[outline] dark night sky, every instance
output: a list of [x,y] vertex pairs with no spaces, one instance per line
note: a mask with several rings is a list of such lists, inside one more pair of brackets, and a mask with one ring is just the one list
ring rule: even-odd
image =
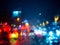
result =
[[[12,11],[17,10],[21,10],[22,12],[21,16],[23,19],[27,19],[33,24],[32,22],[37,22],[35,21],[40,20],[40,22],[47,20],[53,20],[53,16],[59,14],[60,16],[60,1],[58,0],[0,0],[0,21],[8,21],[8,22],[12,21]],[[39,16],[39,13],[41,13],[41,16]]]

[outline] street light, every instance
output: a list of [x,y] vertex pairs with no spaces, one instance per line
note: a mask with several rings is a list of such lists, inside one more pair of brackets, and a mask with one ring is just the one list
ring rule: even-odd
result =
[[46,24],[49,24],[48,20],[47,22],[46,20]]
[[20,22],[20,18],[18,16],[17,21]]
[[45,23],[43,21],[42,26],[45,26]]
[[59,16],[55,16],[54,19],[55,23],[59,20]]

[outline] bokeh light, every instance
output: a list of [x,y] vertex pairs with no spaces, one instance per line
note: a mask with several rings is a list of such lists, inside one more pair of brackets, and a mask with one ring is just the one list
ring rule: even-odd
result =
[[9,33],[9,38],[18,38],[18,33]]
[[18,17],[19,15],[20,13],[21,15],[22,11],[13,11],[13,17]]
[[18,22],[20,22],[20,18],[18,16],[17,21]]
[[53,36],[53,31],[50,31],[49,34],[51,36]]
[[55,16],[54,19],[55,23],[56,22],[59,20],[59,16]]
[[46,21],[46,24],[49,24],[49,21]]

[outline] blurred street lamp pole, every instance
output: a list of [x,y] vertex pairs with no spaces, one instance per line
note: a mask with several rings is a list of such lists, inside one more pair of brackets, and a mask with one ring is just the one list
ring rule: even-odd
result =
[[[22,11],[13,11],[13,17],[15,21],[16,21],[17,27],[19,27],[20,22],[21,24],[21,19],[20,19]],[[19,45],[20,45],[20,29],[17,30],[19,30],[18,33],[18,39]],[[17,20],[15,20],[15,19],[16,19]],[[15,23],[15,22],[14,21],[14,23]]]

